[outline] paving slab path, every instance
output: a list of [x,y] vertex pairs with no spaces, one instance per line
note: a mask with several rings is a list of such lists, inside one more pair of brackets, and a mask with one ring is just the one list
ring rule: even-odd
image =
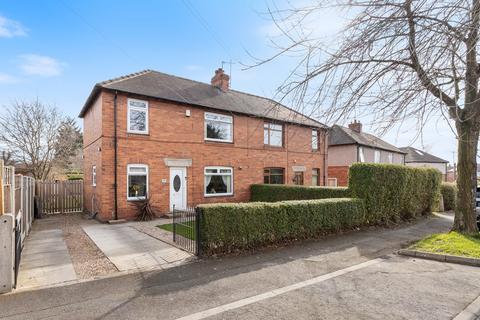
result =
[[36,231],[35,228],[26,239],[22,253],[17,284],[17,289],[23,289],[47,286],[76,280],[77,278],[63,235],[62,229],[52,229]]
[[166,269],[180,264],[193,257],[192,255],[178,248],[154,238],[138,230],[131,225],[115,225],[100,224],[94,225],[83,226],[83,229],[99,248],[117,268],[120,271],[145,270],[143,269],[159,268]]

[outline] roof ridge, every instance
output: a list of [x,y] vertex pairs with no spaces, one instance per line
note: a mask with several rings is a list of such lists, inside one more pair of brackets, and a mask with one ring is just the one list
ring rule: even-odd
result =
[[150,69],[145,69],[143,70],[125,75],[102,81],[102,82],[97,83],[97,85],[107,85],[119,82],[137,77],[138,76],[154,71]]

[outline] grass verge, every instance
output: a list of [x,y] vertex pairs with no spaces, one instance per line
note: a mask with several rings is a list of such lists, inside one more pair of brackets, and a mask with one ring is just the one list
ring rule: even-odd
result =
[[409,249],[433,253],[476,258],[480,258],[480,235],[466,235],[456,232],[451,232],[447,233],[433,234],[413,244]]
[[[176,227],[176,234],[192,240],[196,240],[196,234],[195,225],[194,221],[190,221],[182,224],[177,224]],[[165,224],[161,225],[157,225],[158,228],[171,232],[173,232],[173,224]]]

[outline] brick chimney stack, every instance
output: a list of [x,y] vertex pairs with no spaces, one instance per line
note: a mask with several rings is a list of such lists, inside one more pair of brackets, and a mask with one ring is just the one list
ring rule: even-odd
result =
[[215,75],[212,77],[211,81],[211,85],[216,87],[222,90],[223,91],[228,91],[229,89],[229,75],[225,74],[223,69],[221,68],[220,68],[215,71]]
[[349,128],[354,131],[360,133],[362,132],[362,125],[360,121],[355,120],[347,126],[349,127]]

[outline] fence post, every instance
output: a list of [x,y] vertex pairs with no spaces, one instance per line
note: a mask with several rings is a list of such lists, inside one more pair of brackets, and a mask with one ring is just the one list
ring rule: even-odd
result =
[[200,226],[202,213],[201,208],[197,206],[195,209],[195,218],[196,238],[195,236],[196,242],[196,253],[200,258],[202,251],[201,253],[202,248],[201,241],[201,230]]
[[13,227],[14,223],[14,216],[11,214],[5,214],[0,217],[0,293],[4,293],[9,292],[13,289],[14,283],[14,261],[15,257],[14,242],[14,231]]

